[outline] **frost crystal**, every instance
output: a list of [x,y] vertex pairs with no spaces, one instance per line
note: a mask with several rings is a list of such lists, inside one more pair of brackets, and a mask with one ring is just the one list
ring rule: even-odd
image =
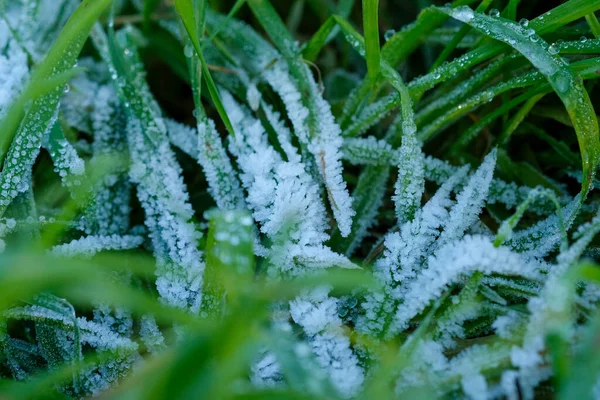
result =
[[156,147],[144,136],[141,121],[132,116],[128,123],[128,141],[132,160],[130,178],[137,186],[139,199],[146,213],[146,222],[157,259],[157,289],[166,303],[190,309],[195,313],[200,309],[202,277],[204,265],[197,243],[199,235],[191,221],[192,211],[181,175],[181,170],[166,140],[166,136]]
[[140,246],[143,242],[143,238],[139,236],[128,235],[124,236],[113,235],[109,236],[87,236],[70,242],[65,244],[54,246],[51,251],[53,254],[68,257],[81,256],[90,257],[98,252],[106,250],[122,250],[133,249]]
[[[328,237],[326,233],[325,211],[320,200],[318,187],[307,173],[298,155],[293,152],[290,144],[285,140],[290,134],[284,126],[276,121],[276,115],[270,115],[274,127],[280,131],[279,137],[283,139],[282,147],[289,153],[289,161],[284,161],[268,143],[266,134],[260,122],[249,115],[228,93],[224,92],[223,101],[236,133],[235,140],[232,144],[232,152],[238,157],[238,163],[243,170],[242,181],[248,192],[248,204],[253,210],[254,217],[261,226],[261,231],[273,240],[269,253],[272,274],[287,276],[306,274],[312,270],[334,266],[356,268],[347,258],[333,252],[322,244]],[[363,373],[350,347],[350,343],[341,330],[341,321],[337,315],[337,300],[327,296],[328,290],[321,290],[299,298],[291,303],[290,310],[295,321],[304,327],[319,362],[328,372],[333,382],[341,393],[348,396],[356,392],[362,383]]]
[[341,321],[338,316],[338,300],[328,296],[328,289],[322,288],[314,291],[291,302],[290,307],[292,318],[303,327],[308,336],[318,361],[328,372],[332,381],[344,396],[349,397],[357,392],[363,381],[363,371],[351,349],[349,339],[345,337],[341,328]]
[[[342,169],[340,148],[342,144],[341,131],[332,114],[330,106],[324,99],[307,65],[300,63],[293,63],[302,75],[302,83],[292,76],[289,67],[277,51],[251,29],[239,21],[227,21],[209,12],[207,22],[211,24],[227,23],[231,27],[222,34],[232,41],[232,46],[236,47],[248,68],[256,70],[281,98],[285,106],[288,117],[301,144],[313,157],[308,168],[316,167],[326,190],[335,219],[343,236],[347,236],[350,232],[353,216],[352,201],[342,177]],[[303,97],[300,88],[303,84],[308,91]],[[243,46],[239,47],[239,41],[243,41]],[[250,100],[254,100],[250,95]]]
[[166,124],[170,139],[173,143],[195,159],[201,164],[208,183],[210,192],[218,207],[222,209],[239,209],[246,208],[241,187],[229,160],[213,121],[205,117],[198,120],[197,131],[171,120],[167,119]]

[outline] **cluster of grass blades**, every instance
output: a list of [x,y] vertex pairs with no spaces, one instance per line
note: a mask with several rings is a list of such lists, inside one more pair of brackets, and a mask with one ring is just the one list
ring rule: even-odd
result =
[[365,398],[595,398],[600,392],[600,358],[596,354],[600,323],[600,220],[597,171],[600,161],[600,133],[594,104],[600,100],[600,1],[589,0],[556,2],[505,0],[459,0],[443,5],[434,1],[332,0],[0,0],[0,398],[80,398],[98,395],[109,398],[322,399]]

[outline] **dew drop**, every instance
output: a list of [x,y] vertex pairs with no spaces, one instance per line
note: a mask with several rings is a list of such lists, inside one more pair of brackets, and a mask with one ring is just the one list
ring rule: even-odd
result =
[[556,44],[553,44],[549,46],[548,50],[549,54],[553,55],[557,55],[559,53],[558,46],[557,48]]
[[519,22],[520,25],[525,28],[528,27],[529,24],[529,20],[525,18],[522,18]]
[[569,89],[570,85],[570,81],[569,76],[564,73],[559,72],[555,75],[554,80],[555,86],[558,92],[563,93],[567,92]]
[[458,20],[467,23],[471,21],[474,17],[474,13],[472,9],[470,7],[466,6],[461,6],[454,9],[453,8],[452,16]]
[[580,39],[580,42],[583,43],[587,42],[588,38],[586,36],[582,36]]
[[397,32],[393,29],[389,29],[384,33],[384,37],[385,41],[387,41],[391,39],[391,37]]
[[539,42],[540,38],[538,35],[534,34],[529,37],[529,38],[531,42],[535,43]]
[[492,9],[489,11],[489,15],[492,17],[499,17],[500,15],[500,11],[497,9]]
[[184,47],[184,54],[187,58],[191,58],[193,55],[193,47],[189,44]]

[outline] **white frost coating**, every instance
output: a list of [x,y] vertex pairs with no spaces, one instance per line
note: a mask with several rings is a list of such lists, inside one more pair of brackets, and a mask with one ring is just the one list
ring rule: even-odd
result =
[[142,341],[150,353],[158,353],[166,347],[166,343],[164,342],[164,338],[156,323],[155,319],[151,316],[147,315],[143,315],[141,319],[140,326],[140,336]]
[[328,296],[328,288],[319,288],[290,302],[291,315],[295,322],[302,326],[309,337],[310,343],[319,363],[327,370],[333,383],[343,396],[349,397],[356,393],[362,384],[364,378],[362,369],[358,364],[358,360],[351,350],[349,340],[343,333],[341,326],[341,321],[338,315],[338,300]]
[[432,300],[441,296],[445,288],[461,276],[477,271],[487,274],[496,273],[524,276],[530,278],[539,278],[534,266],[526,264],[519,255],[504,247],[495,248],[488,238],[476,236],[467,236],[458,242],[452,242],[441,248],[436,255],[429,259],[428,268],[423,270],[415,280],[411,282],[404,297],[404,302],[395,313],[393,324],[393,331],[398,332],[406,328],[410,320],[424,309]]
[[403,123],[403,131],[402,144],[398,152],[398,178],[395,185],[395,195],[393,199],[395,203],[396,214],[399,224],[402,224],[413,219],[416,212],[421,207],[421,200],[425,187],[424,156],[421,150],[421,145],[416,136],[416,129],[412,120],[410,123]]
[[164,120],[170,142],[182,151],[194,159],[198,160],[198,140],[197,133],[193,128],[166,117]]
[[[87,320],[80,316],[76,321],[81,334],[81,341],[91,346],[100,350],[107,350],[114,353],[120,354],[135,353],[138,347],[136,343],[129,339],[112,331],[106,326]],[[70,331],[74,330],[74,314],[73,318],[53,309],[38,305],[34,305],[23,307],[16,307],[8,310],[3,313],[3,317],[25,320],[31,320],[43,322],[48,321],[56,321],[60,323],[62,327]]]
[[484,400],[488,399],[487,390],[487,384],[485,379],[483,375],[479,374],[476,374],[463,377],[461,381],[461,385],[465,394],[472,400]]
[[[296,82],[290,73],[287,63],[273,47],[244,23],[228,19],[226,23],[223,18],[208,12],[207,21],[208,25],[227,23],[230,29],[224,30],[221,34],[231,40],[232,49],[243,62],[244,66],[260,75],[281,98],[285,106],[287,115],[301,144],[313,155],[315,161],[304,160],[311,163],[310,170],[314,165],[319,171],[326,190],[334,217],[343,236],[350,234],[352,218],[356,214],[352,209],[352,201],[342,176],[341,154],[340,150],[342,143],[341,130],[335,121],[329,104],[325,101],[313,76],[307,65],[303,63],[297,63],[297,67],[305,82]],[[305,86],[308,93],[301,93],[299,86]]]
[[[131,190],[131,185],[126,175],[127,170],[123,168],[105,176],[96,191],[93,206],[90,211],[91,215],[87,215],[89,226],[85,233],[100,235],[125,234],[129,229]],[[94,134],[94,140],[92,144],[93,160],[100,159],[106,156],[114,157],[118,155],[125,157],[127,148],[125,133],[126,120],[118,101],[115,90],[110,85],[102,85],[98,89],[93,100],[93,112],[91,116],[90,126]]]
[[281,384],[282,377],[281,374],[281,368],[273,353],[266,352],[260,356],[258,361],[253,364],[251,368],[251,382],[258,387],[275,387]]
[[47,138],[53,134],[49,132],[46,136],[44,145],[49,151],[53,161],[54,167],[54,171],[60,176],[63,186],[68,187],[81,185],[81,180],[86,178],[84,176],[85,170],[85,162],[78,154],[74,146],[63,137],[59,138]]
[[257,111],[260,105],[261,95],[256,85],[256,83],[251,83],[248,87],[246,96],[248,104],[253,111]]
[[[310,265],[320,268],[331,262],[335,265],[348,267],[354,265],[346,258],[334,253],[322,244],[328,239],[327,230],[326,212],[319,195],[319,188],[306,171],[297,154],[293,152],[291,146],[283,145],[290,153],[289,161],[284,161],[268,142],[266,133],[259,121],[250,116],[248,112],[238,105],[229,93],[223,91],[223,102],[233,126],[237,133],[231,144],[231,150],[237,157],[242,172],[241,181],[248,192],[247,201],[253,212],[254,219],[260,224],[262,232],[271,238],[274,243],[270,251],[275,269],[269,272],[274,274],[295,275],[307,273]],[[275,123],[274,128],[281,128],[281,123]],[[287,132],[283,131],[280,137],[285,137]]]
[[436,245],[440,247],[462,237],[467,229],[476,222],[487,197],[495,166],[496,160],[497,150],[495,149],[485,157],[482,164],[474,174],[469,179],[468,183],[462,191],[458,194],[455,206],[451,209],[449,217],[444,225],[444,229]]
[[511,364],[518,369],[519,383],[525,398],[533,398],[533,392],[536,385],[551,376],[550,360],[545,348],[545,337],[550,332],[558,334],[565,340],[569,340],[574,333],[570,324],[560,317],[570,312],[569,302],[571,295],[571,291],[562,275],[558,274],[551,274],[545,284],[541,294],[537,297],[531,298],[527,306],[530,312],[530,316],[521,346],[513,346],[511,353]]
[[362,306],[365,313],[357,322],[357,327],[360,331],[380,334],[385,332],[387,328],[384,316],[391,316],[406,292],[408,283],[417,278],[417,272],[426,261],[435,241],[439,235],[441,226],[448,217],[448,210],[453,203],[449,197],[454,187],[463,180],[467,172],[467,167],[460,169],[448,179],[422,209],[418,210],[413,220],[404,224],[398,232],[388,234],[385,239],[385,248],[384,257],[379,259],[374,266],[373,272],[376,278],[385,285],[385,293],[377,292],[368,295]]
[[161,123],[156,122],[146,128],[164,139],[153,145],[144,134],[140,120],[132,116],[128,120],[128,140],[132,161],[129,178],[137,185],[138,197],[145,211],[145,223],[148,228],[157,260],[157,288],[163,301],[171,305],[189,309],[194,313],[199,310],[201,302],[201,290],[203,278],[204,264],[197,242],[200,236],[191,220],[193,213],[181,174],[181,169],[166,139],[166,132],[160,130]]
[[580,193],[575,198],[568,203],[562,210],[563,223],[564,225],[561,229],[559,216],[555,213],[544,219],[531,227],[514,232],[510,239],[505,243],[515,250],[523,253],[526,257],[534,259],[541,259],[557,247],[563,238],[566,230],[570,228],[580,207]]
[[452,9],[451,13],[452,17],[465,23],[467,23],[471,21],[474,17],[474,11],[468,6],[460,6],[453,9]]
[[[392,148],[390,144],[385,141],[370,136],[365,138],[344,138],[343,153],[343,158],[352,164],[357,165],[388,166],[396,164],[399,159],[398,150]],[[491,182],[487,202],[489,204],[501,203],[510,208],[516,207],[525,200],[533,189],[529,187],[519,186],[512,182],[506,182],[495,177]],[[424,169],[425,179],[441,185],[459,168],[442,160],[427,156],[424,161]],[[531,205],[529,210],[541,215],[546,215],[554,210],[554,204],[546,197],[540,197]],[[558,200],[565,204],[572,199],[566,197]],[[462,187],[465,183],[461,183],[458,188]]]
[[81,340],[100,350],[108,350],[112,352],[133,352],[137,350],[138,346],[136,343],[113,332],[105,326],[89,321],[82,317],[76,319],[82,333]]
[[218,207],[222,209],[245,209],[246,206],[243,193],[240,182],[231,165],[230,158],[226,152],[215,126],[213,120],[207,118],[203,121],[199,120],[197,125],[198,137],[198,161],[202,166],[209,185],[209,190],[216,202]]
[[343,148],[343,158],[352,164],[357,165],[363,164],[370,165],[388,165],[397,163],[396,161],[399,157],[396,150],[385,140],[379,140],[373,136],[369,136],[364,138],[348,138],[344,139]]
[[140,236],[128,235],[122,236],[114,235],[108,236],[86,236],[72,241],[68,243],[54,246],[51,250],[52,254],[60,256],[71,257],[77,256],[90,257],[101,251],[110,250],[125,250],[137,248],[142,244],[144,239]]
[[572,288],[569,268],[577,263],[584,249],[600,230],[600,216],[596,216],[591,222],[582,225],[573,235],[577,240],[570,248],[562,250],[557,258],[557,264],[549,268],[543,288],[539,295],[530,299],[527,305],[530,315],[521,347],[514,346],[511,353],[511,362],[518,370],[519,382],[522,386],[526,397],[532,397],[533,391],[537,384],[548,377],[552,373],[548,365],[550,361],[546,346],[545,338],[550,333],[556,334],[566,341],[572,341],[576,333],[575,328],[569,321],[576,295]]
[[0,120],[4,117],[8,107],[17,97],[29,76],[28,62],[26,54],[12,37],[10,32],[4,21],[0,19],[0,50],[0,79]]
[[209,186],[209,192],[220,209],[241,209],[245,208],[244,196],[238,179],[232,167],[229,156],[226,152],[219,135],[212,120],[204,117],[198,119],[197,131],[180,123],[169,119],[165,120],[169,137],[172,143],[197,160],[202,167]]
[[[222,90],[222,99],[236,134],[231,150],[237,157],[242,173],[242,182],[248,193],[247,200],[255,219],[261,225],[261,231],[274,241],[267,254],[271,267],[269,273],[275,276],[289,277],[306,274],[319,269],[334,266],[353,268],[357,267],[345,257],[333,252],[322,244],[327,240],[325,210],[320,198],[318,185],[313,181],[288,141],[289,133],[286,129],[278,133],[282,146],[289,155],[289,161],[284,161],[268,142],[263,126],[237,103],[228,92]],[[345,337],[341,328],[342,322],[337,315],[337,299],[328,297],[328,290],[322,289],[301,297],[290,303],[292,318],[305,329],[314,352],[320,364],[327,372],[342,395],[350,396],[358,390],[363,380],[363,371],[358,365],[358,360],[351,350],[349,338]],[[276,115],[267,110],[267,114],[275,129],[282,129],[283,125],[277,121]]]
[[[341,130],[335,121],[329,105],[322,97],[309,69],[304,64],[302,67],[309,78],[308,85],[315,103],[315,115],[310,116],[310,111],[302,104],[302,97],[291,77],[285,63],[279,62],[264,72],[264,77],[280,96],[285,105],[288,116],[292,122],[295,132],[299,139],[308,149],[314,157],[326,188],[333,212],[342,236],[347,236],[350,232],[353,217],[355,213],[352,209],[352,201],[342,177],[341,153],[340,149],[342,144]],[[311,117],[315,119],[317,134],[311,135],[308,124]]]
[[[62,96],[60,108],[65,120],[69,125],[83,132],[92,133],[91,121],[94,117],[95,105],[105,94],[100,91],[106,91],[106,88],[94,81],[86,74],[82,74],[74,77],[69,83],[69,91]],[[94,68],[94,64],[84,59],[78,64],[90,68]],[[112,101],[116,95],[113,91]]]

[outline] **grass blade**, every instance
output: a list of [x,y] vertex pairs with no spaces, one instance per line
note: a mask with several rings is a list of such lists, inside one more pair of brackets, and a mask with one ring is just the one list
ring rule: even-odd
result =
[[210,73],[208,66],[204,58],[202,48],[200,45],[200,40],[202,28],[200,32],[197,30],[203,26],[203,19],[199,25],[196,19],[197,13],[195,7],[196,3],[204,9],[205,0],[192,4],[192,0],[175,0],[174,3],[177,11],[182,21],[196,53],[200,61],[205,82],[207,86],[214,105],[226,128],[230,134],[235,135],[232,125],[222,103],[219,92]]
[[582,185],[582,193],[586,195],[591,186],[596,169],[600,160],[600,133],[594,108],[580,76],[572,71],[559,56],[550,53],[543,45],[543,39],[533,37],[526,28],[510,21],[492,17],[477,13],[465,6],[464,8],[452,9],[446,8],[440,9],[446,14],[465,23],[486,34],[513,47],[527,58],[546,78],[554,90],[564,103],[573,123],[579,142],[582,158],[582,167],[584,178]]
[[[0,124],[2,128],[2,133],[0,139],[0,163],[7,157],[5,165],[14,165],[16,168],[4,168],[0,177],[0,183],[4,189],[0,197],[0,216],[5,212],[6,208],[18,193],[27,190],[26,181],[40,148],[43,134],[51,127],[56,117],[56,110],[64,88],[60,87],[53,89],[33,102],[25,114],[25,99],[32,95],[29,89],[25,90],[20,99],[15,102],[16,107],[11,109]],[[72,69],[93,25],[112,0],[85,0],[69,19],[52,47],[45,58],[33,71],[28,86],[35,87]],[[21,140],[15,140],[7,155],[5,149],[14,136]],[[14,175],[17,179],[21,184],[15,183]],[[66,76],[62,74],[60,81]]]
[[380,57],[379,28],[378,16],[379,8],[379,0],[363,0],[363,25],[366,48],[366,59],[368,72],[370,79],[376,79],[379,73],[380,65]]

